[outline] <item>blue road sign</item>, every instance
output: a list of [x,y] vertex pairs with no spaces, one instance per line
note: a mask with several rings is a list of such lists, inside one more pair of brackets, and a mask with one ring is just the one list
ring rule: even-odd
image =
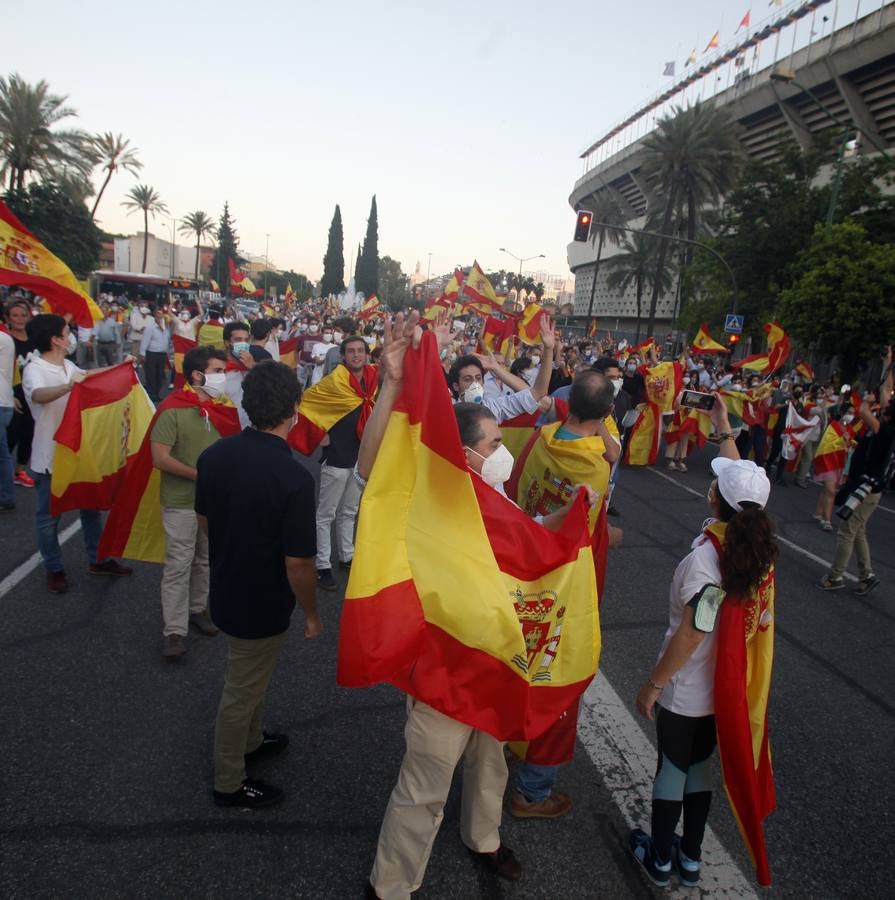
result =
[[744,319],[744,315],[728,314],[725,317],[724,332],[730,334],[741,334],[743,329]]

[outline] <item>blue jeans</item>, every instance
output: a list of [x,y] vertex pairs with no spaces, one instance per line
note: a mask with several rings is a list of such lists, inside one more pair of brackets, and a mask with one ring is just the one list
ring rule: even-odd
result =
[[[50,511],[51,473],[31,472],[32,476],[35,480],[38,498],[36,518],[37,545],[46,569],[50,573],[64,571],[64,564],[61,550],[58,540],[58,529],[60,517],[52,515]],[[101,512],[95,510],[79,510],[84,540],[89,564],[97,564],[97,550],[102,528]]]
[[15,499],[13,476],[14,467],[6,435],[6,430],[12,420],[14,413],[14,407],[0,407],[0,503],[14,505]]
[[541,765],[523,761],[518,768],[517,773],[516,788],[529,802],[539,802],[546,799],[550,796],[558,774],[559,766]]

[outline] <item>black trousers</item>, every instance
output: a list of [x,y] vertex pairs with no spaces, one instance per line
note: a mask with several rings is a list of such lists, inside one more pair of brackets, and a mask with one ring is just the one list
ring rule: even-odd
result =
[[145,355],[144,372],[145,385],[151,400],[157,404],[160,400],[160,393],[164,384],[165,368],[168,358],[166,352],[147,351]]
[[27,466],[30,458],[34,428],[34,421],[30,408],[26,402],[21,384],[14,386],[13,392],[21,407],[22,413],[15,412],[6,432],[6,437],[10,453],[16,448],[16,463],[21,467]]

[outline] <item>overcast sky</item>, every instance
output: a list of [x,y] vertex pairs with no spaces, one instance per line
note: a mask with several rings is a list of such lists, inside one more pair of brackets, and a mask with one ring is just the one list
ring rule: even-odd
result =
[[[122,133],[137,147],[144,166],[139,179],[157,189],[175,217],[200,208],[217,220],[226,199],[235,218],[242,251],[263,255],[268,232],[271,260],[319,279],[333,205],[340,203],[345,227],[346,275],[364,231],[372,193],[378,195],[380,252],[397,258],[408,273],[419,260],[424,274],[431,251],[433,275],[477,258],[486,269],[516,265],[497,249],[504,246],[519,256],[547,255],[536,267],[556,274],[567,272],[565,249],[575,223],[566,199],[582,169],[578,155],[607,128],[670,80],[662,78],[663,63],[675,59],[679,72],[693,45],[701,51],[716,29],[726,44],[751,4],[753,25],[769,13],[766,0],[634,0],[607,2],[525,0],[330,2],[287,0],[109,3],[36,0],[5,6],[2,71],[45,80],[80,112],[75,124],[90,131]],[[119,202],[136,179],[125,172],[114,177],[97,214],[106,229],[131,233],[141,227],[139,215],[126,215]],[[170,236],[170,223],[158,218],[150,230]]]

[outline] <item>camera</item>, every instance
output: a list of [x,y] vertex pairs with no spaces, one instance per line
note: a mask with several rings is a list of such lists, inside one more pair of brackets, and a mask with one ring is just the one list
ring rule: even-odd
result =
[[864,500],[872,491],[875,485],[873,479],[865,476],[855,490],[848,494],[840,506],[835,510],[835,514],[840,518],[847,521]]

